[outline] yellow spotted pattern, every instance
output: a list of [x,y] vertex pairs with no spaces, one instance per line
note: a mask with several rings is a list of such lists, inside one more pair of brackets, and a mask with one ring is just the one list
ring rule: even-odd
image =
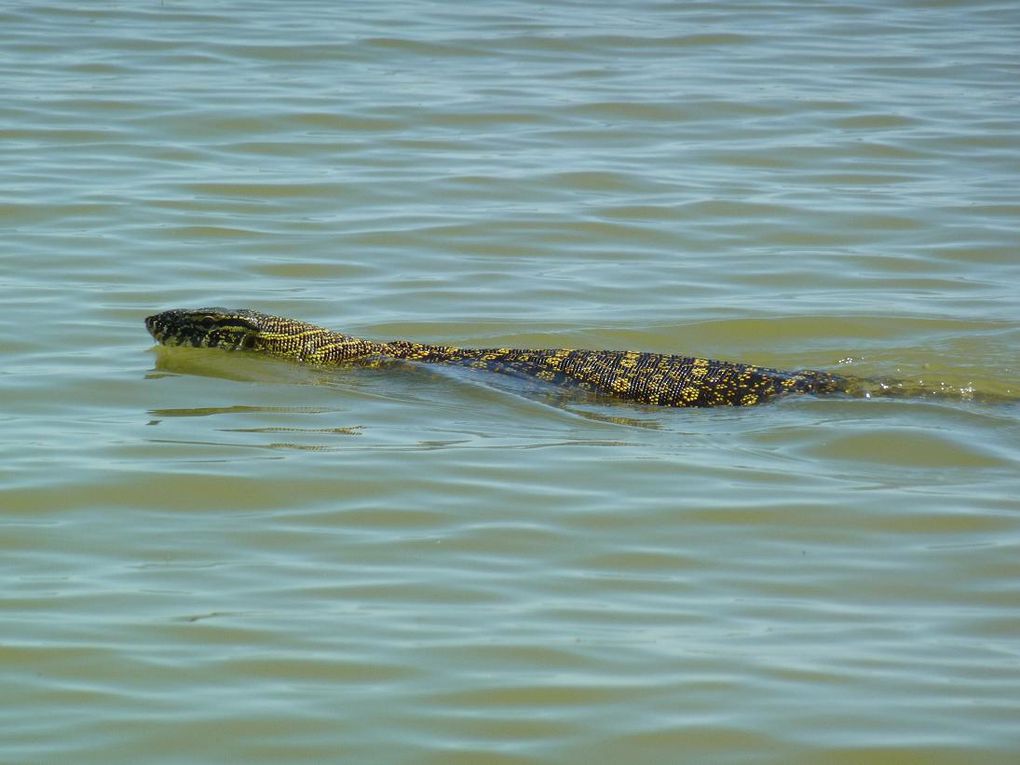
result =
[[560,349],[462,348],[400,340],[384,343],[354,337],[303,322],[241,309],[170,310],[145,319],[148,329],[160,343],[248,350],[315,364],[362,363],[372,364],[387,359],[463,365],[504,373],[519,374],[554,382],[575,382],[587,389],[646,404],[681,407],[750,406],[787,393],[831,393],[848,391],[849,380],[829,373],[807,370],[790,372],[704,358],[629,351]]

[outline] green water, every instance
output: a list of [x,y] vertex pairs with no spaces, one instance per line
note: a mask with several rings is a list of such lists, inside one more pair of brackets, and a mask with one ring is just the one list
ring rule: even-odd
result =
[[[641,3],[196,3],[7,3],[0,6],[0,296],[0,573],[0,762],[715,763],[1014,763],[1020,755],[1020,410],[1015,402],[1020,322],[1020,9],[1012,2]],[[160,309],[214,304],[258,308],[376,339],[407,338],[452,344],[641,349],[901,379],[946,390],[944,397],[873,400],[798,398],[752,409],[672,410],[613,403],[505,378],[441,369],[319,369],[218,351],[154,350],[141,319]]]

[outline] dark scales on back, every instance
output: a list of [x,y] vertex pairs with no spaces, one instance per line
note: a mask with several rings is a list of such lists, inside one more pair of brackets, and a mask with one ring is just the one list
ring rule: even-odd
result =
[[594,391],[645,404],[680,407],[745,406],[759,404],[784,394],[826,394],[850,391],[849,379],[816,370],[787,371],[703,358],[631,351],[558,349],[464,348],[431,345],[402,340],[379,342],[358,338],[303,322],[244,309],[207,308],[191,310],[171,310],[146,318],[146,326],[155,339],[163,344],[251,351],[321,365],[372,361],[389,358],[428,363],[444,363],[528,376],[552,382],[572,381]]
[[645,404],[686,407],[743,406],[758,404],[785,393],[834,393],[846,389],[843,378],[822,372],[810,371],[785,372],[774,369],[702,358],[631,351],[554,349],[550,350],[510,349],[506,348],[468,349],[396,341],[387,344],[387,352],[398,358],[427,362],[458,363],[499,372],[507,368],[553,382],[563,377],[583,384],[592,390]]

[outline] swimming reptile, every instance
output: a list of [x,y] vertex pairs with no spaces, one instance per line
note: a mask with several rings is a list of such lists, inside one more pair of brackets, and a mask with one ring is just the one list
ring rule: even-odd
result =
[[629,351],[556,349],[537,350],[504,348],[459,348],[400,340],[381,342],[355,337],[300,321],[243,309],[205,308],[169,310],[144,319],[150,334],[161,344],[249,351],[323,366],[393,359],[467,366],[555,382],[574,382],[590,390],[645,404],[679,407],[744,406],[761,403],[785,394],[861,393],[860,381],[821,371],[809,370],[788,371],[704,358]]

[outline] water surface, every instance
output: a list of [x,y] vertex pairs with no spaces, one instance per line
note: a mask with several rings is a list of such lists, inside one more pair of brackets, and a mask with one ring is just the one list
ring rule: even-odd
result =
[[[0,11],[0,222],[5,234],[0,269],[0,488],[4,589],[0,604],[0,760],[7,762],[807,763],[1016,762],[1020,713],[1020,413],[1015,398],[1019,333],[1020,12],[1004,2],[821,3],[308,3],[7,4]],[[141,318],[163,308],[215,304],[259,308],[377,339],[407,338],[454,344],[639,349],[896,378],[947,390],[948,396],[866,400],[797,398],[754,409],[659,410],[442,368],[320,369],[212,351],[154,351]]]

